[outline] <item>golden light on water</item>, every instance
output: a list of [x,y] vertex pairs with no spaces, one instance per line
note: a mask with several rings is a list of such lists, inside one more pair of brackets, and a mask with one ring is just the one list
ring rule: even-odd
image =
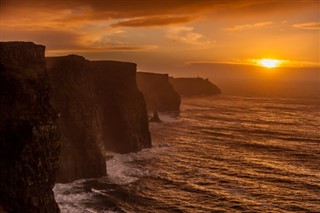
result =
[[277,67],[281,64],[281,60],[276,59],[272,59],[264,58],[265,59],[261,59],[257,61],[259,65],[267,68],[273,68]]

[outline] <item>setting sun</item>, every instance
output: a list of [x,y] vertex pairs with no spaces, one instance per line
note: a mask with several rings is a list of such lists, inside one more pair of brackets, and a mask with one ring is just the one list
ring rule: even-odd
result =
[[280,60],[274,59],[269,59],[265,58],[263,59],[262,59],[258,61],[259,65],[260,65],[267,68],[273,68],[278,67],[278,66],[281,62]]

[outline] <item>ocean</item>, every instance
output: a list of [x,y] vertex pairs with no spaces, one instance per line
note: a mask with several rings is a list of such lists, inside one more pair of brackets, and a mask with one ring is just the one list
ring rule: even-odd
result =
[[150,123],[150,129],[153,140],[153,147],[136,153],[124,154],[107,153],[114,156],[106,162],[108,175],[102,178],[81,180],[66,184],[56,184],[54,190],[56,199],[62,212],[188,212],[192,213],[201,212],[320,212],[320,97],[275,97],[265,96],[257,97],[241,95],[219,95],[221,96],[183,99],[180,113],[170,114],[160,114],[161,123]]

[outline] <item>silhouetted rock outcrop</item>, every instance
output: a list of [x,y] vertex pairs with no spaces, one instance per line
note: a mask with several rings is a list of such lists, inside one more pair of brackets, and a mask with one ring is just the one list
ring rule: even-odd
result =
[[221,94],[221,90],[215,85],[211,83],[208,79],[199,78],[174,78],[170,77],[169,81],[173,86],[176,91],[182,96],[201,96],[216,95]]
[[89,61],[80,56],[71,55],[62,57],[51,57],[47,58],[48,71],[52,81],[53,86],[53,98],[52,103],[60,114],[59,127],[62,133],[62,153],[60,159],[60,170],[58,174],[58,180],[63,182],[81,178],[94,177],[100,176],[105,174],[105,168],[104,151],[107,150],[124,153],[140,150],[151,146],[151,140],[148,128],[148,121],[145,103],[142,93],[137,90],[135,77],[136,69],[136,64],[123,62],[107,61]]
[[4,211],[11,212],[59,212],[59,208],[54,199],[54,195],[52,190],[55,180],[55,172],[58,166],[58,160],[59,150],[56,120],[56,114],[49,102],[49,85],[47,76],[45,70],[45,59],[44,55],[45,47],[28,42],[1,42],[0,45],[0,205]]
[[153,116],[150,120],[150,122],[161,122],[160,118],[159,117],[158,112],[155,110],[153,114]]
[[179,94],[177,93],[169,82],[168,74],[159,74],[155,73],[137,72],[137,84],[139,89],[144,95],[147,103],[147,107],[149,110],[166,111],[179,111],[181,99]]

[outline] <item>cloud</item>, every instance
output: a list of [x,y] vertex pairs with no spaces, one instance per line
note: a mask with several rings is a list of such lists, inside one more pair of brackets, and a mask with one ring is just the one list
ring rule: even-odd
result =
[[107,46],[102,46],[98,47],[88,46],[76,48],[69,49],[65,48],[59,49],[53,49],[46,51],[48,55],[64,54],[72,52],[72,53],[95,52],[95,53],[100,52],[123,52],[121,51],[128,52],[132,52],[130,51],[137,52],[141,52],[153,50],[158,48],[158,46],[154,45],[128,46],[122,45],[118,46],[114,44],[111,44]]
[[299,29],[310,30],[320,30],[320,22],[310,22],[306,23],[295,24],[292,26]]
[[89,35],[85,34],[66,31],[50,30],[31,30],[27,31],[23,30],[8,30],[3,32],[1,36],[1,40],[6,41],[18,40],[27,41],[32,41],[39,44],[45,45],[49,53],[62,52],[60,53],[69,52],[92,52],[125,51],[147,51],[152,50],[158,47],[155,45],[144,45],[136,44],[115,39],[111,39],[108,37],[117,34],[124,32],[117,30],[113,32],[107,32],[101,35]]
[[[134,1],[130,0],[104,1],[100,0],[68,0],[64,1],[58,0],[0,0],[1,16],[1,25],[0,40],[30,40],[46,45],[49,51],[74,50],[102,51],[107,50],[113,51],[117,50],[142,51],[153,49],[161,46],[164,47],[161,33],[146,41],[143,28],[170,26],[165,37],[171,40],[190,45],[209,46],[213,44],[207,37],[190,27],[179,27],[178,25],[191,22],[205,17],[209,20],[213,20],[212,25],[219,24],[219,21],[223,21],[227,18],[238,19],[250,15],[255,18],[261,13],[274,15],[275,10],[282,15],[288,11],[298,12],[305,8],[309,10],[317,9],[318,0],[298,1],[287,1],[265,0],[261,1],[251,0],[202,0],[198,1],[170,0],[155,0],[151,1],[145,0]],[[257,27],[263,27],[261,23],[251,25],[233,26],[232,30],[241,30]],[[107,33],[124,29],[128,30],[120,35],[116,34],[111,35]],[[207,26],[197,25],[203,30]],[[151,44],[147,41],[156,42]]]
[[81,35],[77,33],[73,32],[58,30],[1,30],[1,40],[5,40],[10,41],[14,40],[29,41],[33,41],[33,42],[45,45],[48,49],[67,49],[82,48],[83,46],[81,43]]
[[237,25],[229,27],[223,28],[223,30],[228,31],[236,31],[252,29],[264,27],[272,24],[272,22],[257,22],[259,23],[249,24]]
[[157,16],[155,17],[149,17],[135,18],[123,21],[121,21],[111,25],[113,27],[148,27],[161,26],[178,24],[190,22],[196,18],[193,16]]
[[[86,50],[90,51],[94,51],[98,52],[103,51],[147,51],[151,50],[156,49],[159,47],[155,45],[142,45],[136,44],[126,41],[119,39],[112,39],[109,37],[113,35],[109,33],[104,34],[106,35],[100,35],[93,37],[91,36],[83,37],[83,42],[81,43],[86,43],[87,45]],[[122,31],[121,31],[117,33],[122,33]]]
[[318,5],[318,0],[298,1],[285,1],[265,0],[261,1],[251,0],[203,0],[199,1],[165,0],[158,0],[148,1],[144,0],[136,1],[121,0],[113,1],[91,0],[69,0],[65,1],[41,0],[43,1],[35,0],[1,0],[1,13],[18,16],[17,9],[21,8],[28,11],[28,13],[24,12],[23,16],[34,16],[34,11],[47,13],[48,12],[60,13],[62,10],[69,19],[64,21],[72,20],[73,17],[94,20],[105,20],[127,18],[134,18],[151,16],[174,15],[179,14],[184,15],[197,14],[211,12],[217,12],[221,15],[225,15],[229,16],[231,14],[235,15],[252,13],[256,15],[262,12],[275,12],[275,10],[287,11],[292,10],[296,11],[305,8],[316,8]]
[[[31,27],[37,29],[44,29],[79,28],[79,26],[94,23],[103,23],[107,22],[112,23],[112,27],[152,27],[183,23],[188,23],[198,17],[204,16],[208,14],[215,14],[219,16],[228,16],[237,17],[245,15],[258,15],[262,13],[278,11],[282,12],[291,10],[296,11],[305,8],[317,8],[318,1],[308,0],[307,2],[293,1],[285,1],[265,0],[261,1],[251,0],[222,0],[189,1],[175,0],[165,1],[161,0],[145,1],[146,0],[136,1],[121,0],[113,1],[91,0],[69,0],[65,1],[41,0],[28,0],[24,1],[18,0],[1,0],[1,20],[2,28],[19,29],[28,29]],[[242,26],[243,29],[250,26]]]
[[167,32],[167,38],[172,41],[177,41],[183,43],[194,45],[210,45],[211,43],[211,41],[207,39],[204,35],[201,34],[193,31],[195,30],[191,27],[172,27],[174,28],[170,28]]

